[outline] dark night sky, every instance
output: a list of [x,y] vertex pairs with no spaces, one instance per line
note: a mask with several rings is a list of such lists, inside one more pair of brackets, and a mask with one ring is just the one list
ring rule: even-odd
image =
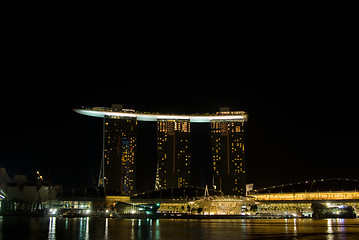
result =
[[[7,167],[9,174],[20,173],[34,174],[37,169],[53,183],[68,186],[88,186],[92,184],[91,173],[97,181],[101,155],[101,120],[76,114],[72,109],[82,106],[109,106],[113,103],[122,103],[127,108],[165,113],[198,113],[215,112],[222,106],[229,106],[234,110],[246,110],[250,116],[246,128],[246,145],[247,179],[258,187],[304,180],[341,177],[346,178],[358,178],[358,139],[357,112],[359,108],[357,98],[357,65],[346,60],[346,50],[336,46],[329,51],[325,46],[319,48],[302,46],[286,45],[273,51],[252,50],[247,48],[248,58],[244,57],[242,50],[203,48],[186,48],[173,45],[160,49],[148,46],[137,47],[136,42],[129,46],[118,47],[114,50],[94,41],[90,43],[63,37],[55,40],[53,34],[45,41],[32,40],[23,45],[20,39],[9,45],[1,96],[2,110],[0,157],[0,167]],[[155,123],[140,123],[138,160],[139,190],[147,190],[153,187],[156,156]],[[202,186],[210,181],[207,172],[209,157],[209,126],[193,124],[193,144],[197,150],[193,150],[193,170],[198,172],[194,178],[194,183]]]

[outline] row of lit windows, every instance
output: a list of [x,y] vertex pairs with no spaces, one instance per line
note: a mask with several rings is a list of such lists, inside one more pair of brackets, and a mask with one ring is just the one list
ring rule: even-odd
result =
[[[243,153],[244,151],[244,145],[238,145],[236,146],[240,148],[237,148],[232,146],[231,149],[231,153],[233,153],[242,149]],[[218,146],[212,147],[212,151],[216,153],[219,153],[217,152],[221,151],[221,149],[223,150],[222,148],[217,145]],[[225,147],[224,149],[226,149]]]
[[[237,136],[231,135],[231,138],[228,140],[231,142],[242,142],[242,138]],[[225,140],[227,138],[217,137],[212,137],[212,142],[218,143],[219,144]]]
[[244,132],[242,129],[242,131],[238,130],[234,131],[234,130],[227,129],[229,130],[225,130],[221,129],[223,130],[211,130],[211,133],[228,133],[228,132],[230,133],[237,132],[235,133]]
[[[121,123],[119,124],[115,122],[105,122],[105,126],[109,126],[113,125],[114,126],[121,125]],[[127,120],[127,123],[132,123],[132,121],[131,120]],[[132,124],[137,125],[137,121],[136,121]],[[134,126],[131,126],[131,130],[134,130],[133,127]]]
[[170,133],[174,133],[175,131],[180,132],[190,132],[190,122],[186,121],[181,122],[177,121],[158,121],[158,131],[161,132]]
[[211,128],[212,130],[216,130],[221,129],[219,130],[226,131],[241,132],[241,127],[245,126],[244,125],[243,122],[212,122],[211,124]]

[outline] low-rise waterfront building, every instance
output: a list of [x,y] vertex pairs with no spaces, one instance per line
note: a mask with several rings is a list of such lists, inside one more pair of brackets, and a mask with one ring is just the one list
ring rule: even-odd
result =
[[339,179],[323,179],[319,180],[307,181],[268,187],[255,190],[252,190],[248,196],[253,198],[257,204],[257,212],[264,214],[274,214],[272,215],[285,214],[307,216],[311,217],[313,213],[312,206],[313,203],[336,204],[343,206],[352,206],[357,212],[359,209],[359,180]]
[[223,195],[220,191],[212,189],[195,187],[185,187],[181,188],[175,188],[141,194],[131,198],[130,202],[138,204],[161,204],[157,212],[161,214],[175,214],[208,215],[244,215],[249,213],[250,208],[254,203],[253,199],[245,197],[233,195]]

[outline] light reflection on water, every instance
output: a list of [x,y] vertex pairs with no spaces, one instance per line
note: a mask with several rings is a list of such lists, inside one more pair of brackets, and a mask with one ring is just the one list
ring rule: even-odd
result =
[[55,238],[56,240],[56,217],[50,217],[48,230],[48,239],[54,240]]
[[322,220],[302,219],[219,219],[186,220],[182,219],[171,220],[167,219],[118,219],[96,218],[59,218],[51,217],[47,218],[13,217],[0,217],[0,239],[107,239],[130,239],[134,240],[141,239],[150,239],[154,240],[165,239],[173,240],[178,239],[193,239],[197,240],[204,239],[219,239],[223,240],[236,239],[257,239],[261,238],[272,239],[325,239],[329,240],[338,239],[358,239],[359,233],[359,219],[326,219]]
[[108,223],[109,219],[107,217],[105,220],[105,226],[104,239],[107,240],[108,238]]
[[333,234],[332,219],[327,219],[327,239],[329,240],[333,240],[334,238]]
[[89,224],[90,220],[89,219],[91,218],[87,217],[85,218],[79,218],[80,224],[78,231],[79,229],[79,234],[78,234],[80,239],[83,239],[88,240],[89,238]]

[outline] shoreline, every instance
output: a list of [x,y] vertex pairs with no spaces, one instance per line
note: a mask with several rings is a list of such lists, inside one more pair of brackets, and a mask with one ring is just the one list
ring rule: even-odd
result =
[[[54,215],[48,214],[41,212],[4,212],[0,214],[0,216],[8,216],[31,217],[45,217],[68,218],[82,218],[86,217],[95,218],[106,218],[129,219],[315,219],[317,218],[305,217],[280,216],[274,215],[196,215],[190,214],[172,213],[142,214],[82,214],[64,215],[58,214],[60,215]],[[347,217],[335,217],[338,218],[349,218]]]

